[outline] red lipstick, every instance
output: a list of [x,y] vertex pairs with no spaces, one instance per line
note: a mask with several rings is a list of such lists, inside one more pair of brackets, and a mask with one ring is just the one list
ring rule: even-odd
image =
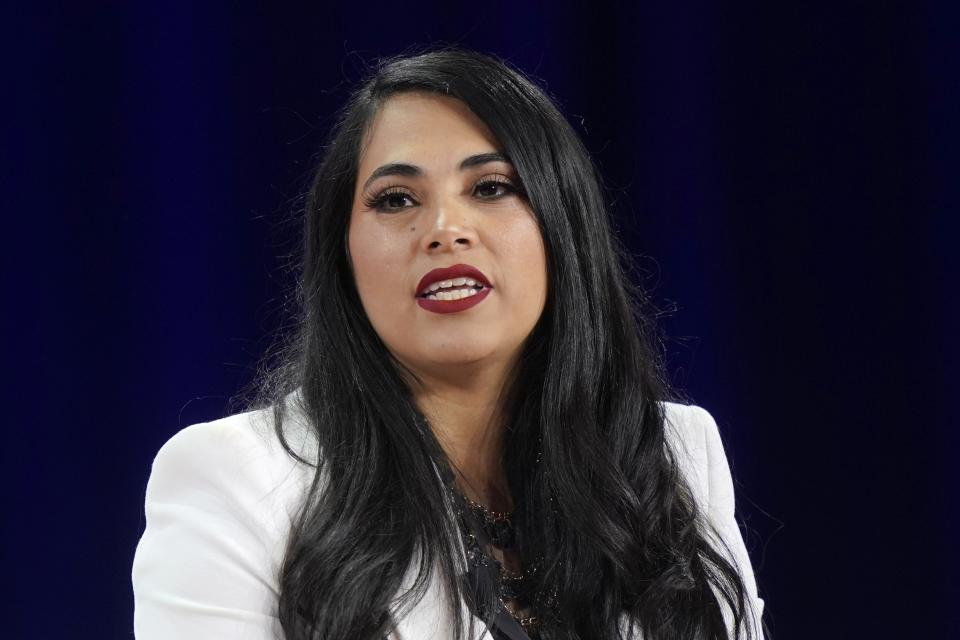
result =
[[478,269],[471,265],[463,264],[457,264],[449,267],[433,269],[424,276],[420,281],[417,287],[417,296],[421,296],[425,294],[428,287],[433,284],[440,281],[449,280],[460,277],[464,277],[473,279],[487,288],[492,288],[485,275]]
[[[417,304],[426,310],[436,313],[453,313],[463,311],[477,305],[487,297],[492,289],[486,276],[478,269],[470,265],[458,264],[450,267],[434,269],[427,273],[421,280],[417,288]],[[483,287],[477,293],[465,298],[454,300],[427,299],[426,295],[430,293],[429,288],[433,283],[457,278],[471,278]]]

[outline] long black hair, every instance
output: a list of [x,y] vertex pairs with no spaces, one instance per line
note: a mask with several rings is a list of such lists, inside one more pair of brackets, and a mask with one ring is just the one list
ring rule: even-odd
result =
[[[402,367],[386,348],[363,312],[349,261],[346,239],[363,136],[379,107],[392,95],[413,90],[459,98],[487,125],[515,167],[540,229],[546,249],[549,285],[545,310],[527,341],[507,394],[502,452],[524,564],[537,561],[534,600],[543,638],[613,639],[622,637],[624,615],[650,640],[729,638],[722,609],[732,612],[738,637],[750,632],[747,590],[734,562],[718,547],[666,440],[663,401],[670,398],[659,340],[644,293],[629,280],[627,255],[612,233],[600,178],[581,140],[542,89],[506,62],[476,52],[447,48],[383,60],[351,95],[334,126],[304,204],[305,226],[297,295],[299,322],[279,364],[264,375],[260,405],[273,405],[277,434],[289,454],[314,467],[314,481],[290,534],[280,577],[279,615],[288,640],[323,638],[382,639],[422,595],[431,579],[439,576],[459,639],[465,632],[462,538],[451,512],[451,465],[404,380]],[[287,402],[294,395],[318,446],[315,457],[300,455],[286,440]],[[483,611],[495,611],[495,590],[487,589]]]

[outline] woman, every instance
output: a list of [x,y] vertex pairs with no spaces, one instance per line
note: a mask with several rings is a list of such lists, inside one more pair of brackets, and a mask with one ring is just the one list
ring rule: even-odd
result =
[[597,177],[581,141],[539,88],[500,60],[470,52],[450,49],[387,61],[353,94],[334,130],[308,197],[300,288],[301,330],[267,383],[258,409],[182,430],[161,449],[155,461],[146,496],[147,525],[133,567],[137,638],[287,638],[651,638],[758,638],[762,601],[733,515],[733,484],[715,423],[704,409],[669,402],[650,326],[634,310],[642,301],[625,276],[623,255],[611,234]]

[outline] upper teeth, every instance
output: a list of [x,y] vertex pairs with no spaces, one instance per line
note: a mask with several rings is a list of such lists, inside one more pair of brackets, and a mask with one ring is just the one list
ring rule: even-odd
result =
[[467,285],[472,287],[477,285],[476,279],[461,277],[458,278],[436,282],[432,284],[424,290],[424,293],[434,292],[442,288],[449,288],[455,286],[460,286]]

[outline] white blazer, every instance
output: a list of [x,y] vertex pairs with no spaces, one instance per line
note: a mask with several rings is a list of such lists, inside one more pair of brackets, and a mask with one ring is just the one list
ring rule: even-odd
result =
[[[312,470],[296,462],[282,449],[273,431],[271,412],[260,410],[186,427],[164,444],[154,461],[145,496],[146,527],[136,550],[131,573],[135,600],[134,628],[136,640],[283,640],[283,634],[277,617],[278,573],[291,523],[312,478]],[[763,638],[759,623],[764,601],[758,597],[753,570],[734,515],[734,492],[731,475],[716,424],[710,413],[696,406],[665,403],[668,439],[700,505],[721,534],[742,574],[754,611],[754,637]],[[453,628],[443,605],[440,582],[435,576],[424,598],[401,620],[390,640],[449,640]],[[306,453],[313,437],[301,415],[294,409],[285,425],[291,444]],[[464,619],[473,623],[477,637],[490,640],[491,635],[463,604]],[[729,629],[733,620],[725,608]]]

